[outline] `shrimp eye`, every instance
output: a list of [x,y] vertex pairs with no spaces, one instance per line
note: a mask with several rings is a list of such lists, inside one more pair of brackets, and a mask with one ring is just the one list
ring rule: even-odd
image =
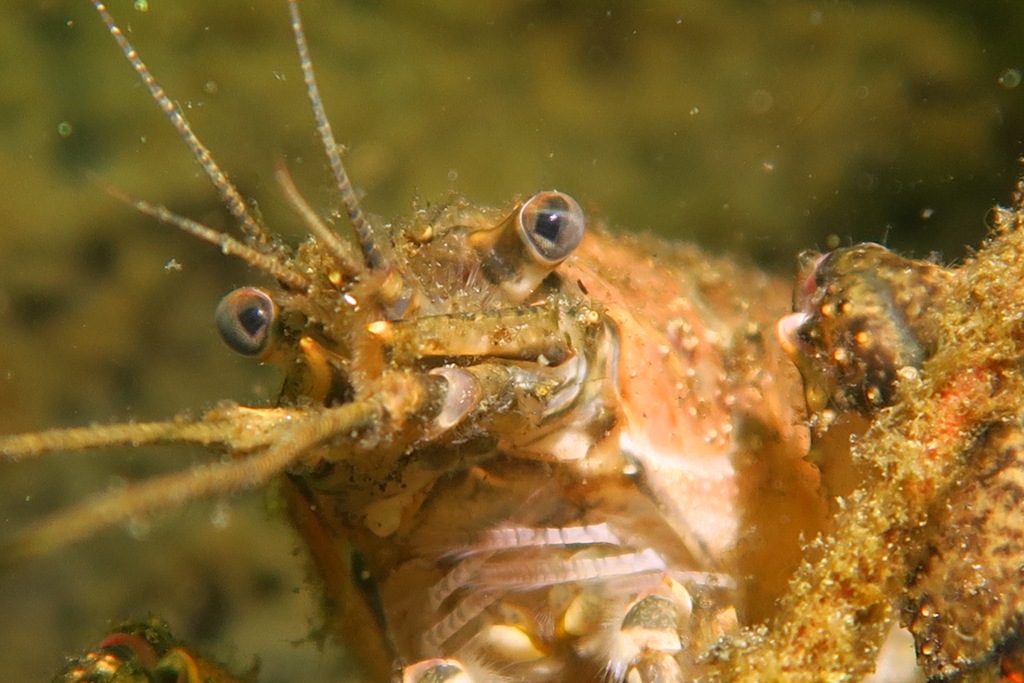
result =
[[231,292],[223,298],[217,307],[215,317],[219,333],[226,345],[239,354],[250,357],[260,357],[268,350],[275,331],[278,314],[277,306],[265,291],[252,287],[244,287]]
[[582,238],[585,227],[584,213],[578,203],[568,195],[554,190],[535,194],[520,209],[518,226],[525,243],[538,261],[547,265],[555,265],[568,257],[577,246]]

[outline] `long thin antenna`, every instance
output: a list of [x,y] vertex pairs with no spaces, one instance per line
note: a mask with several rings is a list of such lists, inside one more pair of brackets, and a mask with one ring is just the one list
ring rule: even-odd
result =
[[[241,459],[193,467],[187,471],[160,476],[131,486],[119,492],[99,495],[58,513],[25,530],[5,547],[0,546],[0,570],[31,558],[50,553],[91,536],[98,531],[195,500],[261,486],[299,460],[313,446],[339,434],[347,434],[369,425],[378,424],[383,408],[374,400],[346,404],[296,422],[278,434],[278,438],[265,449]],[[7,442],[16,447],[20,445],[15,437],[0,441],[0,454]],[[172,434],[167,442],[183,442]],[[187,432],[188,426],[184,425],[181,432]]]
[[292,291],[307,291],[311,283],[305,276],[287,267],[287,262],[282,261],[277,255],[264,253],[228,235],[172,211],[163,206],[129,196],[118,188],[102,183],[103,187],[108,194],[132,207],[137,211],[155,218],[161,222],[175,227],[195,237],[220,247],[222,253],[242,259],[251,266],[269,275]]
[[336,185],[360,245],[367,266],[372,270],[379,270],[384,268],[386,261],[378,247],[371,227],[366,220],[343,164],[340,153],[322,102],[298,6],[297,0],[289,0],[289,6],[292,28],[305,84],[323,146],[336,181]]
[[168,97],[108,11],[104,3],[99,0],[90,0],[124,55],[149,91],[151,96],[171,122],[191,151],[194,157],[206,173],[232,215],[238,220],[244,234],[262,245],[270,244],[270,236],[250,213],[242,196],[216,161],[209,150],[193,131],[190,124],[179,106]]
[[310,231],[314,235],[322,242],[338,268],[347,275],[358,275],[362,270],[362,265],[359,261],[350,242],[344,241],[337,233],[327,226],[313,208],[306,201],[296,187],[290,173],[282,159],[277,165],[275,176],[285,193],[286,198],[305,223]]

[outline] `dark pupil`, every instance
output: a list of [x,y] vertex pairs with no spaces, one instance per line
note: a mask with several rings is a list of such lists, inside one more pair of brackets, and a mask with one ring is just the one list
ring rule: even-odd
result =
[[535,224],[535,233],[551,242],[556,243],[562,227],[562,214],[552,211],[546,211],[538,213]]
[[247,306],[238,312],[238,321],[241,326],[249,335],[254,336],[265,328],[267,324],[267,315],[265,310],[260,305]]

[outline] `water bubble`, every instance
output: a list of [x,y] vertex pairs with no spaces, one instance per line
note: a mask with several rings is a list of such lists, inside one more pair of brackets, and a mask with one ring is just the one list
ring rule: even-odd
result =
[[149,12],[149,5],[148,0],[135,0],[133,6],[136,11],[143,12]]
[[748,99],[748,106],[753,113],[758,114],[764,114],[771,110],[774,104],[774,98],[771,92],[765,89],[758,89],[751,94]]
[[1011,210],[996,206],[987,211],[983,220],[984,224],[989,231],[1006,229],[1012,226],[1015,220],[1015,215]]
[[131,517],[126,524],[128,534],[136,541],[146,540],[151,532],[151,525],[147,520],[137,517]]
[[230,505],[224,501],[220,501],[214,505],[210,518],[211,525],[217,530],[222,530],[231,525],[232,513]]
[[61,121],[57,127],[57,131],[60,136],[64,138],[68,138],[73,132],[73,127],[70,121]]
[[1012,89],[1020,85],[1022,78],[1022,73],[1020,69],[1014,67],[1012,68],[1008,68],[1001,73],[998,79],[999,84],[1006,89]]

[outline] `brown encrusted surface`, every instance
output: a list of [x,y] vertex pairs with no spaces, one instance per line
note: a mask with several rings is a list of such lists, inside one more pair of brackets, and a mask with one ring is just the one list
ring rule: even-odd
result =
[[996,426],[982,436],[980,447],[970,455],[971,463],[965,475],[965,484],[951,498],[939,501],[931,526],[935,530],[911,588],[903,619],[913,634],[926,671],[933,676],[947,676],[958,672],[988,670],[992,676],[998,668],[1001,647],[1016,634],[1024,617],[1024,514],[1024,435],[1019,418]]
[[[806,276],[818,285],[805,301],[798,301],[796,309],[809,316],[795,333],[794,343],[801,347],[798,362],[803,374],[808,402],[815,410],[825,407],[822,401],[829,400],[832,408],[841,411],[853,409],[866,413],[891,404],[898,371],[908,364],[917,367],[934,352],[943,299],[952,273],[937,264],[904,258],[877,244],[865,244],[829,253]],[[809,282],[799,284],[800,289],[810,286]]]
[[[934,514],[935,505],[959,495],[974,466],[976,442],[992,425],[1024,415],[1024,381],[1018,363],[1024,352],[1020,323],[1024,318],[1024,300],[1019,296],[1024,280],[1024,213],[1020,208],[996,215],[998,230],[989,243],[959,270],[943,306],[939,347],[919,372],[905,373],[892,408],[882,411],[855,449],[855,455],[873,467],[863,486],[846,499],[833,522],[834,533],[811,545],[810,559],[800,568],[771,629],[745,633],[719,654],[725,660],[720,681],[782,681],[855,680],[871,670],[876,652],[894,619],[894,604],[905,597],[908,578],[916,567],[922,546],[949,533]],[[999,644],[991,639],[1000,629],[993,626],[975,651],[991,650]]]

